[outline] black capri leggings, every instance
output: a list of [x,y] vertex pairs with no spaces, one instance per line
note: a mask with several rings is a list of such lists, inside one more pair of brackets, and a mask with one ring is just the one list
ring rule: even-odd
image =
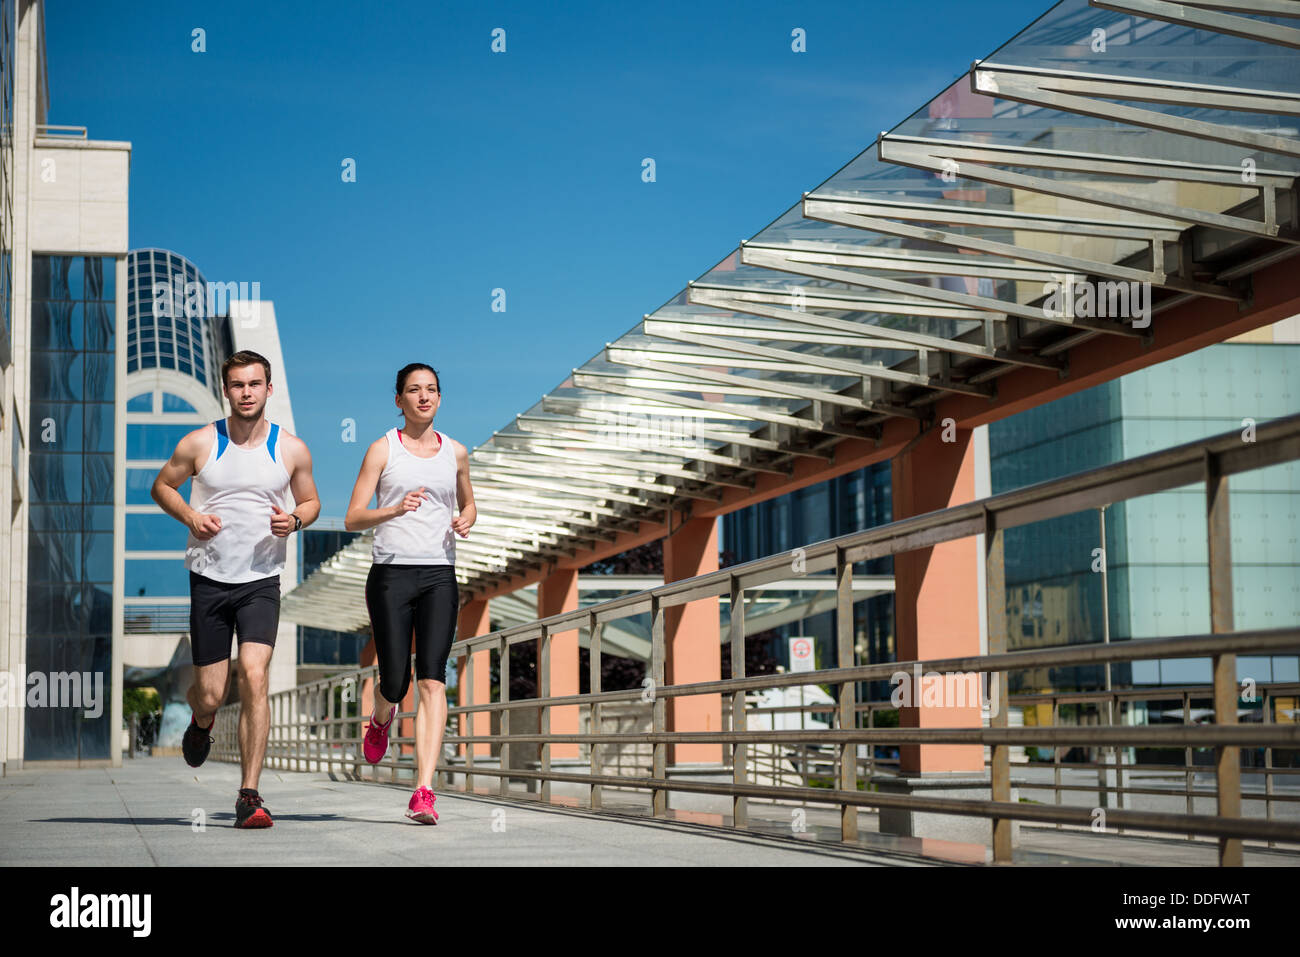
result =
[[401,703],[410,685],[410,659],[411,637],[414,631],[417,679],[431,679],[446,683],[446,665],[456,630],[458,614],[458,589],[453,565],[372,564],[367,580],[365,594],[376,650],[381,695],[390,702]]

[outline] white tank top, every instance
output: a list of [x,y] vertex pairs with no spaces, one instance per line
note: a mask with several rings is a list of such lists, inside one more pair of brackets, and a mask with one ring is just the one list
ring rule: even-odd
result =
[[188,569],[207,578],[225,583],[243,583],[278,575],[285,566],[287,539],[275,536],[271,531],[272,505],[290,512],[290,477],[282,459],[280,425],[272,423],[266,442],[247,450],[229,441],[226,419],[215,421],[216,439],[205,463],[192,480],[190,506],[203,514],[215,514],[221,519],[221,530],[206,542],[189,534],[185,564]]
[[441,445],[432,458],[420,458],[406,449],[395,426],[385,434],[388,444],[388,458],[377,485],[378,508],[385,508],[400,504],[407,493],[426,488],[426,498],[414,512],[406,512],[377,526],[372,545],[373,562],[384,564],[455,565],[455,542],[451,522],[457,507],[456,483],[457,463],[448,438],[435,430]]

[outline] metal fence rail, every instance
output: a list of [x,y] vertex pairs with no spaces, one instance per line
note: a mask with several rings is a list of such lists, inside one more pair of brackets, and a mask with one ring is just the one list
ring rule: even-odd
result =
[[[497,777],[499,793],[509,795],[509,779],[538,781],[543,802],[550,800],[553,781],[590,785],[592,808],[600,808],[603,787],[646,789],[654,816],[666,816],[669,791],[731,795],[734,827],[747,825],[749,799],[795,800],[839,806],[842,840],[857,841],[857,808],[893,808],[989,818],[994,861],[1011,862],[1011,821],[1088,826],[1093,821],[1089,808],[1025,804],[1011,801],[1010,750],[1013,746],[1166,747],[1189,749],[1214,748],[1216,816],[1188,813],[1108,809],[1107,823],[1122,828],[1218,838],[1220,864],[1240,865],[1243,839],[1300,844],[1300,823],[1241,817],[1240,748],[1300,748],[1300,724],[1238,725],[1236,655],[1300,653],[1300,627],[1236,632],[1233,627],[1228,476],[1300,458],[1300,415],[1260,425],[1251,443],[1235,432],[801,548],[796,567],[788,552],[457,642],[451,654],[466,656],[462,678],[472,690],[476,651],[497,655],[501,699],[448,708],[456,732],[468,731],[469,714],[497,715],[498,734],[448,734],[446,743],[466,746],[464,763],[443,760],[440,771],[464,775],[469,790],[475,776]],[[1206,484],[1211,634],[1007,652],[1002,530],[1198,482]],[[838,661],[853,662],[853,563],[981,534],[985,535],[990,654],[945,659],[846,666],[796,674],[747,676],[744,664],[744,589],[797,575],[833,571],[837,589]],[[1214,699],[1214,723],[1204,725],[1008,727],[1005,705],[985,728],[861,728],[854,689],[857,682],[884,679],[917,666],[925,671],[987,674],[1001,699],[1008,673],[1022,668],[1211,657],[1213,684],[1193,693]],[[583,628],[589,630],[591,661],[599,662],[603,624],[645,612],[651,615],[651,731],[552,734],[549,720],[554,707],[588,707],[591,728],[602,728],[601,708],[611,703],[640,701],[646,689],[602,692],[598,667],[592,667],[590,693],[552,697],[547,666],[552,635]],[[354,711],[361,682],[376,677],[372,666],[272,695],[273,719],[267,763],[274,768],[357,769],[361,720]],[[858,791],[858,746],[922,744],[978,744],[990,747],[991,800],[958,800]],[[665,684],[665,610],[669,607],[729,593],[732,612],[727,636],[734,678],[680,685]],[[834,727],[810,731],[746,730],[745,694],[757,690],[812,684],[835,685]],[[750,755],[755,746],[782,744],[833,747],[836,785],[828,789],[750,783]],[[717,732],[667,732],[667,699],[697,694],[721,694],[738,720]],[[672,780],[666,774],[667,746],[685,743],[721,743],[732,782]],[[509,645],[540,640],[538,698],[509,700]],[[601,748],[626,744],[651,747],[650,775],[602,774]],[[552,769],[550,749],[557,743],[589,744],[590,774]],[[222,760],[237,760],[237,705],[220,712],[213,751]],[[510,748],[523,744],[541,745],[539,769],[510,767]],[[540,711],[539,733],[511,733],[511,715],[525,708]],[[499,765],[483,766],[475,749],[498,745]],[[410,761],[383,761],[394,779]],[[1134,689],[1105,694],[1157,697],[1151,690]],[[398,737],[399,753],[414,740]]]

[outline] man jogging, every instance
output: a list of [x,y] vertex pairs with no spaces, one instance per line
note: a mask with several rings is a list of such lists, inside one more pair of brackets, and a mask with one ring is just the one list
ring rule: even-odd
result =
[[[273,822],[257,790],[269,733],[268,670],[278,629],[280,601],[280,573],[285,565],[287,536],[312,523],[321,511],[307,445],[264,417],[265,404],[272,391],[270,362],[255,352],[241,350],[222,364],[223,387],[231,410],[230,417],[207,425],[184,436],[152,485],[152,496],[162,509],[189,529],[186,557],[191,593],[190,628],[195,681],[187,694],[194,715],[181,743],[185,760],[191,767],[201,766],[210,751],[212,726],[226,691],[232,637],[237,635],[241,707],[238,729],[243,781],[236,804],[236,828],[271,827]],[[177,490],[190,478],[193,482],[188,505]]]

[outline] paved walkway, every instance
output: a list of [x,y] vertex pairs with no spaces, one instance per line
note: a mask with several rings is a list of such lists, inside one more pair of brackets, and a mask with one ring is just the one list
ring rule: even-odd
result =
[[410,786],[333,780],[327,774],[266,771],[260,789],[276,823],[272,829],[245,832],[233,829],[238,767],[211,761],[196,772],[176,757],[132,760],[119,769],[21,771],[0,779],[0,865],[118,865],[135,866],[290,864],[305,866],[419,864],[680,866],[684,865],[823,866],[894,863],[885,856],[808,841],[731,833],[685,822],[640,821],[563,808],[537,807],[484,795],[441,794],[436,802],[443,824],[420,826],[403,818]]
[[[808,807],[801,833],[793,833],[791,806],[751,803],[751,829],[739,832],[723,826],[723,814],[674,810],[667,821],[649,818],[646,794],[606,791],[610,811],[592,813],[572,799],[556,799],[571,806],[543,806],[524,794],[505,800],[493,793],[441,792],[437,804],[443,823],[433,827],[417,825],[403,818],[410,785],[338,779],[324,773],[265,771],[261,789],[277,825],[265,831],[239,832],[233,826],[238,767],[216,762],[191,770],[177,757],[139,758],[118,769],[20,771],[0,779],[0,865],[135,866],[286,864],[310,866],[394,864],[692,866],[900,866],[977,865],[989,859],[985,847],[879,835],[874,812],[860,811],[861,848],[839,845],[836,809]],[[1023,826],[1016,862],[1031,865],[1215,865],[1215,845]],[[1297,866],[1300,853],[1247,847],[1247,865]]]

